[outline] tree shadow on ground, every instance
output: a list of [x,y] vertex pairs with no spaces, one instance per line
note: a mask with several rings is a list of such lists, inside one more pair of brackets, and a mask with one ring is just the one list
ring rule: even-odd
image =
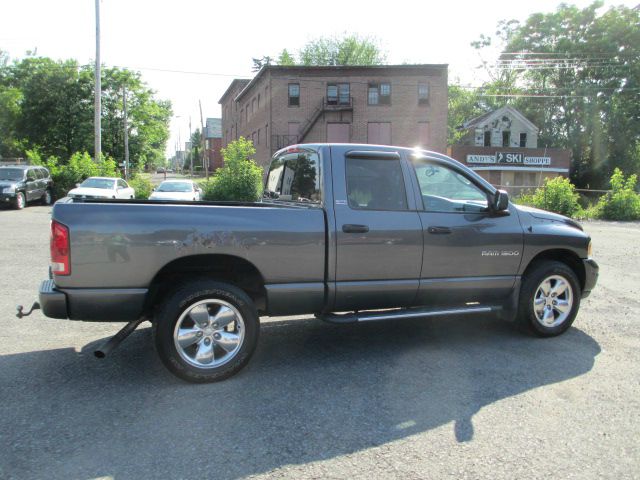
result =
[[574,327],[561,337],[543,340],[520,335],[510,325],[486,317],[416,320],[355,325],[328,325],[312,319],[264,322],[259,346],[250,364],[239,375],[218,384],[190,385],[169,375],[153,352],[149,328],[138,330],[106,360],[96,360],[91,353],[103,340],[89,344],[78,354],[73,348],[0,356],[0,384],[3,400],[0,404],[0,477],[89,478],[110,475],[116,478],[184,478],[204,475],[211,478],[235,478],[269,471],[288,464],[303,464],[361,451],[454,422],[452,434],[460,443],[474,440],[473,415],[485,406],[529,390],[580,376],[591,370],[600,348],[594,339]]

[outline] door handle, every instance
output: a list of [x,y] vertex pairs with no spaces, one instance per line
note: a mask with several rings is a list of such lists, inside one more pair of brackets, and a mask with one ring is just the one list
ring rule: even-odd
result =
[[366,233],[369,231],[369,227],[365,225],[351,224],[344,224],[342,227],[342,231],[345,233]]
[[428,232],[431,234],[451,234],[452,230],[448,227],[436,226],[432,226],[428,227]]

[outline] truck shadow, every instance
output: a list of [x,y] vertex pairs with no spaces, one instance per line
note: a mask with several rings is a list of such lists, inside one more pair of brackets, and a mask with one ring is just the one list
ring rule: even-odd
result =
[[491,318],[472,318],[417,320],[357,325],[328,325],[312,319],[265,322],[257,352],[245,371],[222,383],[203,385],[186,384],[170,375],[154,355],[149,328],[138,330],[106,360],[93,359],[92,351],[103,341],[90,343],[78,354],[73,348],[0,356],[0,384],[5,400],[0,403],[0,431],[12,433],[0,437],[6,473],[27,477],[86,478],[110,475],[116,478],[183,478],[209,471],[211,478],[235,478],[267,472],[286,465],[319,461],[357,452],[452,423],[451,434],[458,442],[474,441],[473,416],[483,407],[527,391],[589,373],[600,350],[595,340],[575,327],[559,338],[543,340],[520,335],[512,326]]

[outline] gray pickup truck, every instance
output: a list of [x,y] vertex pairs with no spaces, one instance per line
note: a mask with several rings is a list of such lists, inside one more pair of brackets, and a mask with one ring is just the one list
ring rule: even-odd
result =
[[591,239],[575,221],[556,214],[513,205],[502,192],[459,163],[441,154],[398,147],[348,144],[308,144],[288,147],[275,154],[266,177],[264,200],[254,203],[197,203],[63,199],[55,204],[52,215],[51,278],[41,284],[39,303],[47,317],[89,321],[126,321],[130,322],[97,353],[104,355],[145,319],[152,320],[155,345],[163,363],[176,375],[189,381],[206,382],[224,379],[239,371],[249,361],[258,341],[260,315],[314,314],[324,321],[343,323],[493,312],[540,336],[555,336],[567,330],[575,319],[581,301],[595,286],[599,267],[590,257]]

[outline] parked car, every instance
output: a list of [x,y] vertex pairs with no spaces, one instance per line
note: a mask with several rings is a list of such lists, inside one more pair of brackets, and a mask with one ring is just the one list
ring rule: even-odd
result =
[[479,175],[451,158],[437,153],[390,146],[312,144],[292,146],[276,152],[266,178],[266,198],[261,202],[203,202],[196,205],[178,201],[157,205],[147,201],[109,202],[95,200],[79,203],[69,199],[57,202],[52,211],[51,278],[41,284],[39,302],[46,317],[91,321],[130,321],[99,353],[104,355],[146,318],[152,320],[155,346],[164,364],[177,376],[192,382],[217,381],[235,374],[248,362],[257,344],[260,329],[259,316],[314,314],[327,322],[348,323],[493,313],[545,338],[565,333],[576,317],[581,301],[595,286],[599,267],[591,257],[591,239],[577,222],[561,215],[511,204],[507,193],[496,189]]
[[22,209],[30,202],[39,201],[46,205],[50,205],[52,201],[53,182],[49,172],[46,168],[40,166],[18,165],[0,166],[0,203],[12,205],[15,209]]
[[163,167],[158,167],[156,171],[157,174],[162,174],[166,172],[165,168]]
[[197,184],[190,180],[167,180],[160,183],[160,184],[152,193],[149,198],[149,200],[170,200],[199,201],[201,198],[201,193],[202,191]]
[[75,188],[69,191],[67,196],[71,198],[88,199],[133,199],[135,196],[135,190],[124,180],[120,178],[102,177],[89,177]]

